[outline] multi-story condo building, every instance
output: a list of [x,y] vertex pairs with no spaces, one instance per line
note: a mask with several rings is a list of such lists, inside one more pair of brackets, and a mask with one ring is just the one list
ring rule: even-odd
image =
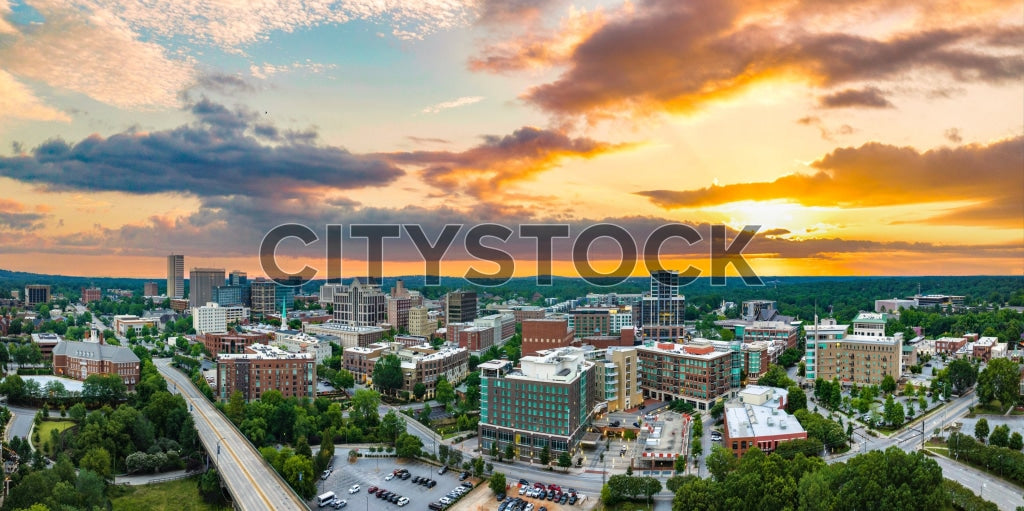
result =
[[26,306],[31,308],[49,302],[51,297],[51,285],[35,284],[30,284],[25,287],[25,292],[24,301]]
[[466,323],[471,322],[477,318],[477,293],[474,291],[464,291],[460,290],[447,293],[446,298],[445,323],[451,323],[455,322]]
[[100,342],[59,341],[53,350],[53,369],[55,375],[64,376],[83,381],[90,375],[94,374],[119,375],[129,391],[133,391],[140,378],[140,360],[130,348],[110,345]]
[[155,317],[147,318],[143,318],[133,315],[115,315],[113,319],[112,326],[113,330],[119,335],[127,335],[129,330],[139,331],[144,327],[157,328],[159,324],[159,319]]
[[598,384],[598,392],[599,398],[607,402],[607,411],[612,412],[630,409],[643,402],[643,395],[638,375],[639,367],[638,353],[636,347],[610,347],[605,352],[604,359],[597,362],[602,378]]
[[853,334],[866,337],[885,337],[885,328],[888,317],[885,313],[860,312],[852,322],[853,330]]
[[878,326],[875,313],[862,313],[853,321],[858,326],[853,334],[845,334],[845,325],[835,325],[833,321],[823,329],[821,324],[807,332],[807,378],[837,379],[845,383],[878,385],[888,374],[898,381],[902,375],[903,343],[903,335],[899,333],[892,337],[884,336],[884,321]]
[[372,381],[373,369],[380,358],[392,354],[399,358],[403,374],[403,390],[412,393],[416,384],[421,383],[425,384],[427,400],[434,396],[438,379],[443,375],[453,386],[457,385],[468,376],[469,351],[463,348],[444,347],[440,349],[435,349],[429,345],[407,346],[397,343],[377,343],[362,347],[353,347],[343,351],[343,367],[354,374],[357,382]]
[[408,312],[408,331],[410,335],[419,336],[430,338],[437,330],[437,320],[431,319],[428,310],[424,305],[411,307]]
[[498,314],[492,314],[480,317],[473,320],[473,326],[481,328],[491,328],[491,334],[493,338],[490,342],[491,345],[502,345],[515,334],[515,323],[514,316],[509,313],[502,313]]
[[252,312],[256,314],[265,315],[272,313],[279,309],[277,307],[277,285],[274,281],[262,278],[256,278],[250,285],[251,304]]
[[622,329],[630,329],[634,327],[631,306],[622,306],[620,307],[583,307],[573,309],[568,316],[570,327],[574,329],[576,337],[603,336],[618,336]]
[[256,344],[247,347],[245,353],[235,354],[222,354],[217,357],[217,396],[220,401],[226,402],[235,391],[240,391],[247,402],[258,399],[268,390],[278,390],[285,398],[293,397],[314,399],[316,395],[316,363],[313,355],[308,353],[290,353],[273,346]]
[[81,303],[86,304],[97,301],[100,301],[102,298],[102,292],[100,288],[96,287],[89,288],[81,288]]
[[167,256],[167,296],[172,299],[179,299],[184,298],[184,256],[179,254],[172,254]]
[[332,355],[332,350],[329,338],[310,335],[303,332],[279,331],[275,335],[273,345],[278,346],[287,351],[293,353],[308,353],[313,355],[317,364],[321,364]]
[[225,285],[225,270],[222,268],[199,268],[195,267],[190,270],[189,279],[189,293],[190,307],[195,308],[212,301],[212,291],[214,287]]
[[744,342],[751,342],[762,341],[773,342],[778,341],[783,343],[785,348],[798,348],[800,325],[781,321],[754,321],[749,324],[736,325],[735,329],[736,337],[740,339]]
[[811,381],[815,380],[818,376],[816,368],[817,364],[816,356],[817,352],[817,346],[825,342],[841,340],[846,337],[849,325],[845,324],[838,324],[834,318],[827,318],[819,321],[816,315],[814,325],[804,325],[806,339],[805,362],[806,366],[805,371],[805,378]]
[[481,380],[481,416],[479,426],[479,446],[482,452],[490,452],[494,444],[499,452],[504,452],[512,444],[516,459],[536,461],[546,445],[554,461],[563,451],[575,455],[589,423],[604,401],[599,385],[599,374],[595,363],[586,359],[582,349],[569,347],[542,351],[536,355],[521,357],[519,368],[513,368],[507,360],[495,360],[480,364]]
[[706,342],[694,342],[686,345],[681,344],[657,342],[638,347],[640,384],[645,397],[666,401],[680,399],[695,406],[699,410],[708,410],[717,399],[727,395],[732,385],[732,370],[734,353],[726,342],[724,351],[716,350],[716,346]]
[[543,319],[524,320],[522,327],[522,338],[521,353],[525,355],[533,354],[539,351],[570,346],[575,337],[574,330],[569,327],[567,318],[545,318]]
[[743,456],[749,448],[756,447],[768,454],[776,450],[780,443],[798,439],[807,439],[807,434],[798,421],[785,411],[785,404],[788,394],[787,390],[764,386],[750,385],[740,392],[741,405],[727,405],[723,417],[724,422],[723,433],[723,446],[731,450],[735,456]]
[[634,310],[634,325],[642,329],[643,338],[649,340],[663,340],[672,341],[685,337],[685,297],[679,294],[679,272],[675,270],[659,270],[651,273],[650,284],[650,292],[642,297]]
[[203,306],[194,308],[192,316],[193,320],[193,327],[198,334],[227,332],[228,319],[227,318],[227,309],[214,302],[209,302]]
[[387,314],[386,297],[378,284],[371,283],[368,279],[357,279],[353,280],[351,284],[334,289],[333,294],[334,322],[356,327],[374,327],[387,322]]
[[216,356],[220,354],[236,354],[245,353],[248,347],[258,344],[267,344],[273,339],[270,334],[263,332],[241,332],[231,329],[226,332],[220,333],[207,333],[197,335],[196,340],[204,345],[206,349],[212,356]]
[[383,338],[385,332],[383,328],[375,326],[351,326],[332,319],[324,323],[318,324],[308,323],[303,326],[303,331],[309,335],[326,336],[335,339],[338,344],[346,349],[359,346],[364,347],[377,342]]
[[154,297],[159,296],[159,288],[157,282],[145,282],[144,285],[143,296],[148,297]]

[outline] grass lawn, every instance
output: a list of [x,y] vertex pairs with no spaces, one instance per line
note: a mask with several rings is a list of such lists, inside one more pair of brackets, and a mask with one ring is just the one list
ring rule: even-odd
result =
[[183,511],[229,511],[230,507],[218,507],[204,502],[199,492],[196,477],[179,480],[140,486],[121,486],[111,487],[112,507],[114,511],[150,510]]
[[38,450],[41,450],[41,444],[47,444],[48,448],[44,451],[49,454],[53,452],[53,446],[49,445],[51,438],[51,431],[55,430],[61,432],[77,424],[72,421],[51,421],[43,420],[41,424],[34,429],[33,440],[35,436],[35,432],[38,432],[39,438],[39,442],[33,441],[33,447]]

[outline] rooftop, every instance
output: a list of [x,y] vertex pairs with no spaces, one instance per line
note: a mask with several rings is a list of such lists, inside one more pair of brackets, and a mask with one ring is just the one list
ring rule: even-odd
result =
[[885,324],[887,321],[887,315],[883,313],[865,312],[861,311],[852,322],[857,323],[866,323]]
[[770,401],[763,405],[745,404],[741,406],[729,407],[725,408],[725,423],[728,429],[727,435],[730,439],[760,437],[791,434],[805,432],[798,421],[783,410],[779,409],[777,403],[773,405],[774,401]]
[[95,360],[107,360],[117,363],[139,363],[140,360],[130,348],[98,343],[91,343],[72,341],[59,341],[53,351],[54,356],[63,355],[82,359]]

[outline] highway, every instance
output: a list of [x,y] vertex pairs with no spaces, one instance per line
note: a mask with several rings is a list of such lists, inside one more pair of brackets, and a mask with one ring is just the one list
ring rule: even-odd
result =
[[206,398],[196,389],[187,376],[171,366],[169,359],[158,359],[153,362],[161,374],[185,399],[190,406],[199,437],[210,456],[215,459],[220,474],[239,508],[243,510],[298,510],[309,509],[306,504],[265,462],[260,454]]

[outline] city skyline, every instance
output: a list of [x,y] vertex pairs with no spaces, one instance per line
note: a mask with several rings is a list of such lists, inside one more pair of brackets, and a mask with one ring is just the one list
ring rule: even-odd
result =
[[[1021,93],[1023,24],[1021,3],[1000,0],[895,2],[723,1],[412,1],[396,4],[351,0],[299,6],[209,6],[193,0],[160,6],[134,0],[0,1],[0,253],[0,268],[38,273],[163,278],[168,254],[185,254],[188,267],[236,268],[261,277],[257,255],[263,234],[280,223],[301,223],[322,234],[326,223],[419,224],[432,241],[444,225],[568,223],[573,235],[603,221],[621,225],[641,241],[657,226],[679,221],[706,233],[710,224],[726,224],[732,234],[747,225],[762,226],[744,254],[759,275],[1019,275],[1024,273],[1024,103]],[[424,275],[424,264],[409,240],[385,245],[385,275]],[[664,266],[681,270],[692,264],[707,272],[708,245],[668,242]],[[282,265],[295,272],[305,263],[323,269],[323,243],[302,251],[294,240],[282,248]],[[503,247],[517,258],[516,276],[534,275],[534,240],[514,237]],[[456,249],[440,264],[441,275],[462,276],[470,265],[491,272],[494,268]],[[345,239],[344,276],[366,275],[365,244]],[[575,276],[568,248],[557,247],[552,274]],[[619,251],[600,243],[594,245],[596,267],[610,269]],[[632,274],[641,277],[649,270],[639,263]]]

